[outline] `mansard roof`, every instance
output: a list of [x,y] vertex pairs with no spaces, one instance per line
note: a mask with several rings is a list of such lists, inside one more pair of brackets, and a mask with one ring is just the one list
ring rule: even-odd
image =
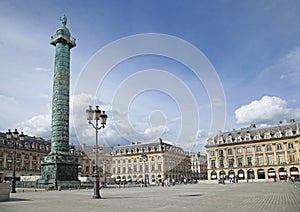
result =
[[[249,141],[254,140],[255,136],[258,135],[262,138],[260,139],[265,139],[265,135],[270,135],[267,139],[276,138],[276,133],[280,133],[282,137],[296,135],[300,135],[300,122],[296,122],[292,120],[288,123],[281,123],[277,125],[262,127],[258,128],[253,124],[246,128],[242,128],[239,130],[234,130],[226,132],[219,132],[214,138],[210,138],[208,141],[208,145],[219,144],[223,144],[228,143],[227,139],[231,140],[231,142],[236,142],[236,139],[240,139],[240,141]],[[291,131],[290,135],[286,135],[287,131]],[[222,141],[222,143],[219,142]]]
[[[185,151],[180,147],[171,143],[172,142],[162,141],[162,139],[160,139],[157,141],[148,143],[136,142],[132,142],[131,144],[127,145],[121,145],[123,146],[118,145],[114,147],[114,152],[126,151],[127,149],[128,153],[130,152],[134,153],[133,154],[146,152],[161,151],[169,150],[171,151],[180,153],[185,154]],[[133,152],[130,150],[137,150],[136,152],[134,151]]]

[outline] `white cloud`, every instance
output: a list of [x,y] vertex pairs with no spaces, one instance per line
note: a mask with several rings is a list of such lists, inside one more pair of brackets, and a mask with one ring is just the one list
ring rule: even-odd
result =
[[18,128],[23,130],[25,134],[28,134],[33,136],[37,136],[45,138],[50,138],[51,132],[51,115],[49,114],[46,114],[42,115],[37,115],[31,118],[30,119],[19,124]]
[[40,72],[49,72],[52,70],[48,68],[38,67],[37,67],[36,66],[35,71]]
[[271,97],[269,96],[265,96],[258,100],[253,100],[250,104],[244,105],[239,108],[235,111],[235,115],[237,124],[263,123],[272,123],[276,122],[280,120],[285,120],[291,118],[300,118],[299,114],[300,108],[294,109],[286,107],[288,105],[287,101],[275,96]]
[[144,131],[144,136],[145,134],[146,139],[155,140],[157,140],[157,138],[162,137],[163,134],[168,132],[169,130],[170,129],[166,126],[162,125],[158,126],[157,126],[149,128]]

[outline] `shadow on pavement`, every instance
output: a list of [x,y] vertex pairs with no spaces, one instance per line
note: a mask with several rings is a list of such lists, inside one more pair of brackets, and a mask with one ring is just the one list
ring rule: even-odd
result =
[[180,197],[194,197],[203,196],[203,194],[189,194],[185,195],[177,195]]
[[32,201],[32,199],[16,198],[10,198],[9,202],[13,202],[22,201]]

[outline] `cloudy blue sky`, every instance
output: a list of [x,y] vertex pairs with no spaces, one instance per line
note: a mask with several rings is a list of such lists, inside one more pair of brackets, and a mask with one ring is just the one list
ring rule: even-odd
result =
[[[92,145],[94,141],[94,132],[85,120],[85,109],[90,105],[99,104],[109,115],[107,127],[100,134],[102,144],[111,146],[139,140],[143,142],[151,141],[161,137],[166,140],[176,143],[190,151],[203,151],[207,138],[219,130],[225,131],[244,127],[254,123],[258,126],[276,124],[280,121],[287,121],[291,118],[300,119],[299,95],[298,91],[300,83],[300,2],[296,0],[276,1],[202,0],[198,1],[152,0],[147,1],[129,0],[98,1],[36,0],[0,0],[0,69],[1,73],[0,98],[0,131],[5,132],[9,128],[17,128],[30,135],[40,136],[49,139],[51,135],[51,112],[54,54],[54,47],[49,44],[50,38],[61,24],[59,18],[65,14],[69,20],[67,25],[78,46],[71,50],[71,143],[79,144],[86,143]],[[184,47],[193,47],[200,57],[193,57],[193,53]],[[113,67],[106,71],[105,65],[114,60]],[[158,48],[152,53],[148,48]],[[163,43],[160,38],[169,38]],[[196,71],[193,65],[201,67]],[[121,53],[126,56],[118,58]],[[140,51],[136,56],[134,51]],[[137,41],[140,35],[142,40]]]

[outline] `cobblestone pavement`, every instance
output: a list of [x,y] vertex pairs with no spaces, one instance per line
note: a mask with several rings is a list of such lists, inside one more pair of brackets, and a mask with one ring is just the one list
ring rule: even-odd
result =
[[225,211],[270,211],[274,212],[279,211],[300,212],[300,190],[292,184],[287,182],[273,182],[271,183],[250,183],[228,184],[205,184],[179,185],[168,187],[147,187],[123,188],[119,189],[115,188],[101,190],[102,199],[92,199],[93,190],[84,190],[42,191],[35,192],[33,191],[27,191],[23,192],[19,191],[15,194],[11,194],[11,200],[6,202],[0,202],[0,212],[20,211],[24,212],[31,211],[51,211],[55,212],[66,211],[73,211],[71,212],[82,211],[86,212],[93,211],[189,211]]

